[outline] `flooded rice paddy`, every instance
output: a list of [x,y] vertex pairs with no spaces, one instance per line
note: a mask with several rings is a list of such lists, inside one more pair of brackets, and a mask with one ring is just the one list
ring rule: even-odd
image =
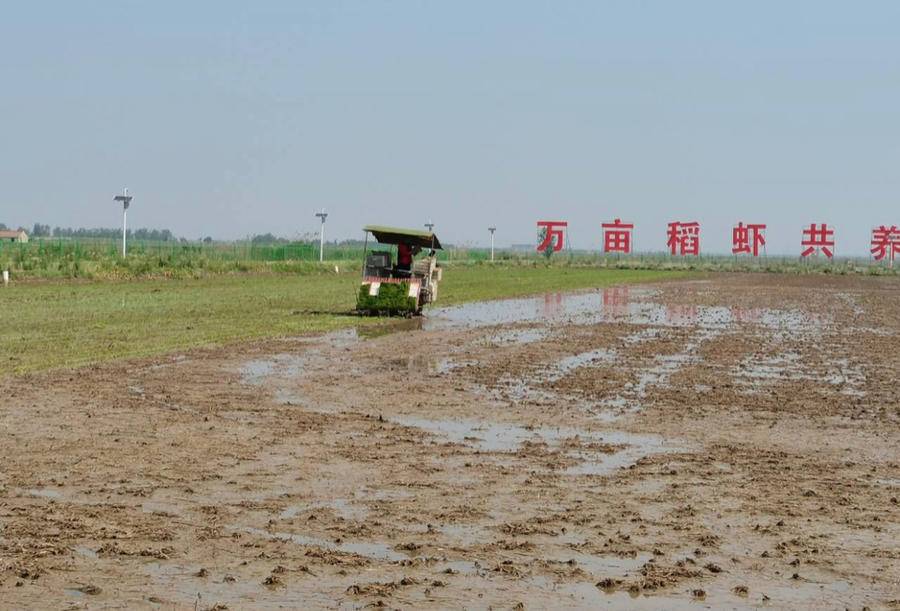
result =
[[900,286],[882,279],[739,275],[436,308],[423,320],[406,320],[320,336],[283,339],[87,369],[73,375],[54,372],[2,382],[15,407],[2,416],[7,438],[3,451],[0,598],[15,607],[277,608],[702,608],[890,608],[900,606],[900,508],[898,362],[894,355],[900,324]]

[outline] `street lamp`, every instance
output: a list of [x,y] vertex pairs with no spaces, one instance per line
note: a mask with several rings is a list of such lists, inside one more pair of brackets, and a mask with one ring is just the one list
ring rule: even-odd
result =
[[122,244],[122,256],[125,257],[127,252],[126,247],[127,219],[127,211],[134,196],[129,196],[127,188],[123,188],[123,195],[118,195],[114,197],[114,201],[121,202],[123,205],[123,221]]
[[433,229],[435,225],[431,220],[430,218],[424,225],[429,231],[431,233],[433,233]]
[[496,229],[495,225],[488,228],[489,232],[490,230],[491,238],[491,260],[493,263],[494,259],[494,236]]
[[320,218],[321,222],[320,235],[320,262],[324,261],[324,245],[325,225],[326,219],[328,215],[323,207],[322,211],[314,214],[315,216]]

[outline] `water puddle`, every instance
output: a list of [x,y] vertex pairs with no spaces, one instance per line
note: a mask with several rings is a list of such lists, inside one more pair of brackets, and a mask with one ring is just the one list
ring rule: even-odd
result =
[[302,397],[290,390],[283,388],[276,388],[274,396],[276,402],[281,405],[292,406],[300,406],[304,405],[304,401]]
[[236,530],[274,540],[285,542],[291,542],[302,546],[317,547],[332,551],[346,553],[383,561],[395,562],[406,560],[410,557],[397,552],[386,544],[361,542],[346,542],[336,543],[325,539],[297,534],[272,532],[252,527],[243,527]]
[[99,559],[98,553],[93,549],[85,545],[74,546],[73,550],[77,555],[93,560]]
[[57,490],[45,488],[39,489],[29,489],[25,491],[27,495],[35,497],[42,498],[57,500],[62,498],[62,493]]
[[[650,390],[667,385],[672,376],[688,365],[700,362],[697,353],[702,344],[719,335],[722,331],[716,328],[700,328],[683,346],[680,352],[669,355],[659,355],[654,357],[651,365],[641,368],[635,381],[626,383],[621,392],[606,398],[590,407],[591,411],[606,421],[613,421],[626,413],[634,413],[642,408]],[[624,342],[646,341],[642,338],[651,336],[640,332],[637,340],[626,337]],[[613,362],[617,355],[613,354],[612,358]]]
[[753,355],[743,360],[730,372],[736,384],[744,387],[746,393],[751,394],[762,392],[779,383],[798,381],[810,381],[823,382],[839,388],[839,392],[847,396],[862,397],[867,395],[863,388],[867,380],[860,364],[853,364],[846,358],[831,359],[825,362],[826,371],[817,371],[804,364],[801,354],[794,352],[784,352],[770,356]]
[[395,490],[383,489],[375,489],[363,487],[355,492],[356,498],[371,501],[380,501],[387,502],[408,500],[414,498],[414,494],[404,489]]
[[484,528],[475,525],[455,524],[440,526],[438,530],[446,536],[456,544],[465,547],[471,546],[486,541],[486,536]]
[[557,361],[549,370],[543,380],[547,382],[554,382],[560,380],[574,370],[584,367],[595,367],[601,365],[608,365],[614,363],[618,355],[616,352],[605,348],[599,348],[597,349],[565,357]]
[[457,360],[447,357],[448,358],[439,359],[434,366],[434,372],[441,374],[447,374],[459,369],[469,366],[475,366],[479,364],[479,362],[475,360]]
[[598,577],[624,577],[631,573],[638,571],[653,555],[647,554],[641,554],[634,557],[601,556],[578,552],[571,552],[557,555],[551,558],[551,562],[574,564],[581,569]]
[[865,315],[865,310],[858,302],[858,295],[843,292],[835,294],[835,297],[845,302],[851,309],[854,316],[860,317]]
[[[148,606],[152,608],[173,609],[206,609],[225,608],[230,609],[279,608],[298,609],[327,607],[334,599],[328,598],[326,593],[304,589],[297,591],[287,588],[269,589],[260,587],[259,580],[216,571],[201,581],[194,579],[200,566],[151,562],[137,564],[135,569],[141,572],[138,577],[146,590],[162,593],[161,599]],[[125,597],[120,593],[119,598]]]
[[433,309],[423,325],[424,329],[438,329],[450,326],[476,327],[506,325],[517,323],[564,323],[577,324],[620,323],[660,326],[696,326],[704,328],[724,328],[740,322],[754,323],[788,332],[808,331],[823,326],[820,319],[797,310],[754,309],[752,313],[743,308],[656,303],[652,300],[660,294],[654,289],[627,286],[609,288],[591,292],[565,294],[561,293],[532,297],[468,303],[457,306]]
[[487,341],[493,345],[523,345],[538,342],[549,336],[549,329],[538,327],[507,330],[496,332],[489,336]]
[[243,382],[249,384],[261,384],[265,378],[269,377],[274,371],[275,362],[263,360],[253,360],[245,362],[241,367],[240,372]]
[[[598,588],[594,582],[559,583],[543,576],[531,577],[528,582],[541,590],[541,594],[552,596],[557,606],[569,608],[616,608],[642,610],[693,610],[705,608],[741,609],[760,608],[810,609],[821,608],[876,608],[883,604],[884,594],[871,586],[852,585],[842,580],[826,583],[768,580],[761,582],[739,579],[696,582],[687,582],[680,588],[639,592],[631,592],[624,588],[605,590]],[[731,589],[735,583],[745,583],[749,588],[749,595],[739,596]],[[692,587],[702,587],[703,595],[699,597],[693,596]]]
[[369,512],[366,508],[353,504],[346,499],[340,499],[326,500],[304,504],[299,504],[290,506],[280,513],[280,519],[291,519],[305,512],[318,509],[330,509],[338,516],[346,520],[353,521],[363,520],[367,517]]
[[169,516],[182,516],[180,508],[172,504],[161,501],[151,501],[146,501],[141,504],[141,510],[145,513]]
[[[627,287],[627,296],[621,296],[613,303],[610,296],[614,294],[613,289],[584,293],[563,294],[559,293],[532,297],[468,303],[458,306],[432,309],[424,328],[440,328],[446,326],[467,326],[476,327],[528,322],[558,322],[584,318],[609,321],[632,318],[646,319],[646,314],[642,312],[644,303],[640,299],[648,299],[657,293],[653,290],[635,287]],[[618,291],[626,287],[615,287]]]
[[444,571],[449,570],[455,573],[472,576],[480,575],[483,571],[479,563],[470,561],[455,560],[453,561],[447,561],[439,563],[438,567],[440,571]]
[[306,359],[306,355],[302,356],[291,354],[279,354],[270,359],[245,361],[240,367],[239,372],[243,383],[253,385],[259,385],[263,383],[269,378],[277,374],[279,377],[288,378],[296,377],[302,372]]
[[[516,425],[468,420],[435,420],[411,416],[392,418],[395,423],[424,430],[436,436],[480,451],[509,453],[518,451],[525,442],[543,443],[554,449],[562,449],[567,456],[577,460],[579,464],[564,470],[568,475],[609,475],[620,469],[627,467],[650,455],[683,450],[654,435],[640,435],[617,431],[593,432],[565,427],[555,428],[538,427],[528,428]],[[604,450],[610,446],[625,446],[621,449],[611,453],[590,449],[591,442],[603,444]],[[583,442],[587,447],[580,447]]]

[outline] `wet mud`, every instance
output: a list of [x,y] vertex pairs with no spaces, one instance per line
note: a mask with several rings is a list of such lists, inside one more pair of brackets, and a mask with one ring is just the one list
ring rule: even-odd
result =
[[889,279],[800,276],[722,275],[705,279],[431,309],[427,318],[372,330],[251,343],[67,371],[0,379],[3,470],[0,474],[0,602],[12,608],[442,608],[900,608],[900,284]]

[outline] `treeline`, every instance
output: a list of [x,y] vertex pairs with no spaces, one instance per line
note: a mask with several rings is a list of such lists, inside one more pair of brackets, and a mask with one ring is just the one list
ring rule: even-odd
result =
[[[34,237],[81,238],[98,238],[115,239],[120,238],[122,234],[121,229],[115,228],[70,228],[56,227],[51,230],[50,226],[36,223],[30,235]],[[153,241],[176,241],[175,237],[169,229],[158,229],[140,228],[127,231],[127,237],[131,239]]]
[[251,243],[256,244],[287,244],[292,242],[289,239],[273,235],[272,233],[267,233],[265,234],[260,234],[254,235],[251,239]]

